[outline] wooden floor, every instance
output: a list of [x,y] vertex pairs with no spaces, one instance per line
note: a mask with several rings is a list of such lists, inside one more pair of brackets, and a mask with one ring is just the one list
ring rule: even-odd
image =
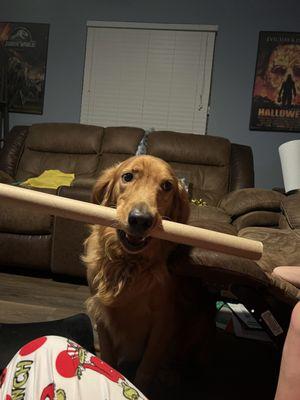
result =
[[49,278],[42,278],[0,273],[0,321],[3,323],[19,323],[49,321],[63,318],[85,311],[84,303],[90,293],[87,286],[54,281]]
[[[256,399],[273,400],[276,384],[276,373],[278,361],[278,356],[272,347],[268,344],[245,340],[222,334],[217,336],[215,349],[215,353],[211,367],[201,373],[187,386],[191,394],[190,398],[197,398],[213,400],[251,400]],[[88,286],[58,282],[51,279],[8,274],[0,272],[0,322],[13,323],[35,322],[48,321],[67,317],[85,311],[84,303],[89,294]],[[99,344],[95,334],[95,347],[99,356]]]

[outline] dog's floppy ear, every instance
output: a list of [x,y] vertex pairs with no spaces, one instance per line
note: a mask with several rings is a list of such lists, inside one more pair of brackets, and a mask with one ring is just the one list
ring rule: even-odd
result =
[[117,165],[107,169],[103,171],[93,188],[92,197],[92,202],[97,204],[101,204],[107,206],[111,206],[115,205],[116,200],[114,197],[113,189],[114,189],[116,171],[117,169]]
[[174,201],[172,207],[170,218],[172,221],[182,223],[187,223],[189,217],[190,211],[189,199],[188,194],[186,190],[183,186],[181,182],[177,181],[177,186],[175,189]]

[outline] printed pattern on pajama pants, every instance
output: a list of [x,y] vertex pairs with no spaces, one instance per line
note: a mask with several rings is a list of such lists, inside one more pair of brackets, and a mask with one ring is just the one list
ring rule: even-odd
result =
[[94,355],[90,353],[73,341],[59,336],[46,336],[34,340],[22,347],[4,370],[0,378],[0,400],[127,400],[146,400],[145,396],[130,382],[121,374]]

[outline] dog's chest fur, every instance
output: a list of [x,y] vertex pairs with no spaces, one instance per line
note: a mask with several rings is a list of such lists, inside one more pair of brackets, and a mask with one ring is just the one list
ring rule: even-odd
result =
[[110,338],[114,354],[118,357],[117,365],[121,358],[127,361],[138,362],[141,358],[154,327],[161,326],[162,330],[166,331],[165,326],[174,326],[175,312],[175,297],[176,289],[174,281],[169,272],[165,263],[166,255],[169,250],[168,246],[157,246],[157,251],[153,252],[151,256],[133,256],[125,254],[115,240],[115,236],[112,230],[108,228],[103,229],[95,227],[86,244],[88,249],[85,259],[88,275],[88,279],[92,294],[87,303],[89,312],[99,327],[99,335],[101,336],[101,325],[105,328]]
[[[113,342],[113,346],[117,354],[120,354],[129,361],[137,361],[143,353],[152,328],[156,324],[160,321],[166,320],[173,312],[170,308],[170,304],[175,304],[169,300],[173,295],[173,284],[171,278],[166,275],[164,281],[155,283],[151,280],[149,288],[144,287],[142,291],[140,287],[136,287],[137,295],[130,300],[126,299],[126,287],[124,290],[125,304],[117,307],[108,307],[102,304],[101,306],[101,319],[109,332]],[[130,288],[130,292],[134,292],[134,288]]]

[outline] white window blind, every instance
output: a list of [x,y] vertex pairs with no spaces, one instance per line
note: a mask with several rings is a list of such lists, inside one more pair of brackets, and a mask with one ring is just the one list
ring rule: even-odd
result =
[[204,134],[206,129],[215,36],[215,27],[204,30],[183,26],[178,25],[174,28],[162,29],[156,24],[124,24],[120,27],[114,22],[111,26],[89,23],[87,34],[86,55],[82,98],[81,119],[82,123],[106,126],[136,126],[146,129],[153,128],[157,130],[173,130]]

